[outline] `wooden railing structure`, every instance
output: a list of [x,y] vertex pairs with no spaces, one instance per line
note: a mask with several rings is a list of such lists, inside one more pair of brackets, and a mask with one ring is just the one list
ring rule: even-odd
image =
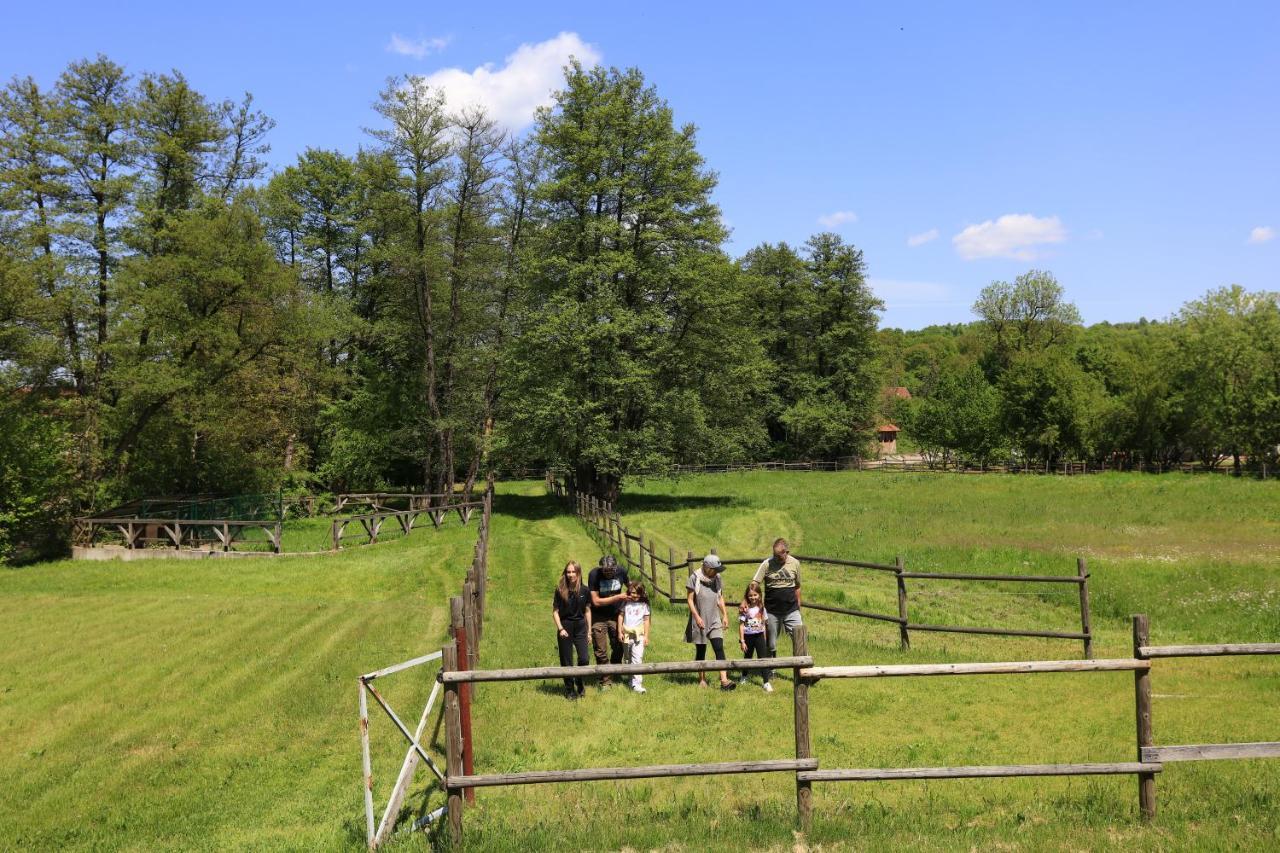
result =
[[[1155,778],[1166,762],[1214,759],[1280,757],[1280,742],[1156,746],[1153,736],[1150,672],[1153,658],[1235,654],[1280,655],[1280,643],[1183,646],[1149,646],[1149,623],[1146,615],[1133,616],[1134,654],[1132,658],[897,665],[816,666],[809,653],[805,625],[795,629],[792,656],[761,660],[691,661],[632,664],[480,670],[461,652],[462,642],[452,640],[440,652],[443,664],[436,680],[445,690],[444,720],[446,748],[445,790],[450,841],[457,847],[463,844],[463,801],[474,788],[569,782],[773,772],[794,773],[798,826],[806,833],[812,825],[812,784],[855,781],[1109,775],[1132,775],[1138,778],[1139,810],[1143,821],[1156,817]],[[796,757],[754,761],[583,768],[502,773],[476,774],[467,764],[471,736],[465,690],[474,683],[702,672],[726,669],[747,671],[772,667],[794,671],[793,718]],[[1098,672],[1133,672],[1135,689],[1136,761],[1055,764],[823,769],[813,752],[808,712],[814,686],[826,679]]]
[[357,493],[339,493],[335,495],[333,513],[340,512],[349,505],[366,506],[374,510],[392,509],[391,502],[403,502],[406,509],[426,509],[435,504],[444,504],[457,497],[457,494],[408,492],[361,492]]
[[444,517],[455,511],[464,526],[470,520],[472,512],[484,508],[486,500],[433,503],[430,498],[444,498],[443,494],[416,494],[410,498],[412,507],[405,510],[377,510],[358,515],[349,515],[334,519],[329,529],[329,539],[335,552],[342,547],[343,539],[348,537],[347,526],[354,524],[360,525],[357,535],[364,535],[365,539],[361,544],[375,544],[386,520],[394,519],[404,535],[410,534],[420,518],[426,515],[437,528],[444,523]]
[[243,542],[243,534],[250,529],[264,531],[272,553],[281,554],[282,521],[276,520],[147,518],[143,517],[82,517],[73,520],[72,541],[75,545],[91,546],[101,531],[117,533],[122,537],[125,549],[136,549],[150,542],[161,542],[174,548],[193,547],[205,543],[216,542],[222,551],[232,551],[237,541]]
[[[909,648],[911,631],[1018,637],[1029,637],[1081,641],[1085,659],[1093,658],[1093,641],[1089,597],[1089,575],[1085,558],[1078,558],[1074,575],[976,574],[908,571],[901,555],[891,564],[795,554],[802,563],[862,569],[894,576],[897,595],[897,614],[876,613],[806,600],[802,602],[802,608],[894,624],[898,627],[900,647]],[[1077,631],[1039,630],[930,624],[910,621],[907,580],[983,583],[1068,584],[1077,586],[1081,629]],[[683,577],[701,563],[702,558],[687,550],[685,559],[679,560],[671,546],[665,558],[659,555],[653,539],[631,532],[623,523],[615,507],[610,503],[569,489],[558,481],[549,479],[552,492],[570,503],[578,517],[615,551],[626,566],[639,572],[657,592],[670,602],[685,601]],[[760,558],[722,558],[724,565],[759,565]],[[667,577],[660,577],[664,568]]]
[[[422,742],[442,685],[437,681],[412,732],[374,685],[375,680],[439,661],[449,671],[473,669],[477,664],[482,640],[488,576],[488,549],[492,515],[493,483],[490,479],[479,507],[481,511],[472,563],[465,576],[459,595],[450,598],[450,640],[446,648],[359,676],[359,722],[362,750],[362,776],[367,844],[372,850],[390,838],[419,764],[423,761],[442,783],[446,778]],[[368,700],[370,695],[409,744],[380,820],[375,823],[372,765],[369,736]],[[470,719],[471,687],[445,691],[444,720],[455,725],[448,729],[450,762],[458,758],[458,767],[451,771],[456,776],[464,768],[469,774],[472,766]],[[414,826],[421,827],[439,817],[442,812],[438,810],[421,818]],[[475,794],[467,792],[473,802]]]

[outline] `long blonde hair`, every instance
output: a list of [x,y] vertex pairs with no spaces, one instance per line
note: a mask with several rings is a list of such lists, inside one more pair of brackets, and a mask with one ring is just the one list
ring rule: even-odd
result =
[[569,589],[566,577],[567,570],[571,567],[576,570],[576,582],[573,590],[576,594],[581,591],[583,584],[581,564],[574,560],[570,560],[566,564],[561,574],[557,588],[557,593],[562,601],[567,602],[569,595]]

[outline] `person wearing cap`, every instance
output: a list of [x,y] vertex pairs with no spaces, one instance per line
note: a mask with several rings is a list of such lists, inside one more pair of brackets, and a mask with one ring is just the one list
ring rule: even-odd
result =
[[[601,558],[599,566],[590,571],[588,582],[591,600],[591,637],[595,660],[598,665],[622,663],[625,647],[617,631],[618,615],[627,598],[628,572],[620,566],[611,554]],[[600,681],[600,687],[609,687],[612,682],[611,676],[603,676]]]
[[[795,628],[802,624],[800,562],[790,554],[788,542],[783,538],[777,538],[773,545],[773,555],[762,562],[756,572],[753,579],[761,583],[765,591],[764,604],[766,612],[767,642],[770,657],[777,657],[777,641],[780,628],[793,637]],[[773,674],[771,670],[765,673],[765,680],[770,680]]]
[[[714,553],[705,556],[700,567],[690,574],[687,584],[687,599],[690,615],[686,628],[685,641],[695,645],[695,659],[699,661],[705,660],[707,644],[711,644],[717,660],[726,660],[723,641],[724,629],[728,623],[723,595],[723,582],[720,575],[724,568],[721,560]],[[722,690],[733,690],[738,685],[729,679],[726,670],[720,670],[720,686]],[[706,673],[699,673],[699,685],[707,687]]]

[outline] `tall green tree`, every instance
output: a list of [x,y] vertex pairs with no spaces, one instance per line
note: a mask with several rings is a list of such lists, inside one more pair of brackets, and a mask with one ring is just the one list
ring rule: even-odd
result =
[[877,323],[882,304],[869,290],[863,253],[831,232],[811,236],[800,254],[786,244],[756,246],[738,264],[748,278],[754,309],[753,323],[772,364],[772,387],[766,410],[767,423],[777,456],[820,458],[862,454],[871,438],[882,388]]
[[1180,325],[1176,337],[1176,360],[1180,389],[1177,404],[1184,415],[1191,442],[1205,463],[1213,464],[1220,453],[1231,456],[1236,474],[1242,471],[1242,455],[1273,455],[1280,440],[1276,401],[1280,391],[1280,372],[1277,368],[1280,345],[1279,294],[1263,292],[1251,293],[1235,285],[1210,291],[1204,298],[1186,304],[1179,314]]
[[733,268],[721,249],[726,233],[710,195],[716,181],[697,150],[694,126],[676,127],[671,110],[637,70],[587,68],[573,62],[552,107],[539,113],[535,135],[545,173],[535,192],[523,264],[529,283],[530,303],[511,362],[506,400],[508,446],[538,448],[545,461],[565,466],[578,489],[613,497],[627,471],[689,458],[734,457],[759,444],[759,420],[753,395],[761,374],[759,343],[747,328],[744,300]]
[[1064,300],[1064,290],[1051,272],[1031,269],[1011,282],[997,281],[983,289],[972,308],[990,336],[988,372],[993,378],[1009,366],[1018,356],[1038,354],[1068,343],[1082,322],[1076,306]]

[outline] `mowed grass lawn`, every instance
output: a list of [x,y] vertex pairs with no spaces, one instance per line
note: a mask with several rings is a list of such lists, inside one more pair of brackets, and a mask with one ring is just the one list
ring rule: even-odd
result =
[[[453,525],[337,555],[179,562],[53,563],[0,573],[0,838],[17,848],[357,848],[364,845],[355,675],[438,647],[445,634],[446,596],[456,593],[470,558],[475,527]],[[899,553],[913,569],[1071,574],[1078,554],[1090,560],[1098,656],[1129,654],[1128,613],[1148,612],[1155,643],[1280,640],[1280,487],[1224,478],[1100,476],[1068,478],[863,473],[720,475],[630,484],[621,508],[629,527],[681,552],[715,547],[726,557],[764,555],[774,535],[787,535],[798,552],[890,562]],[[813,844],[824,849],[1274,848],[1280,841],[1280,761],[1171,764],[1158,779],[1161,815],[1153,826],[1139,824],[1133,778],[816,784]],[[1133,678],[1127,673],[825,682],[811,689],[814,752],[825,768],[1134,760]],[[474,722],[477,772],[793,756],[790,680],[780,677],[777,693],[700,691],[689,675],[646,679],[649,694],[590,690],[584,702],[569,703],[552,683],[490,684],[477,688]],[[794,843],[794,778],[779,774],[481,790],[465,821],[470,849],[790,849]],[[501,485],[493,535],[484,666],[521,666],[554,663],[549,594],[564,559],[595,562],[599,547],[533,483]],[[1273,658],[1159,661],[1153,674],[1157,743],[1280,740],[1280,665]],[[810,612],[811,650],[822,664],[1077,657],[1078,643],[917,633],[911,652],[899,652],[895,626]],[[1074,589],[919,583],[910,586],[913,620],[1075,630],[1079,621]],[[894,584],[879,574],[812,568],[804,578],[810,599],[894,612]],[[381,802],[404,755],[403,742],[377,708],[371,708],[375,785]],[[415,722],[434,670],[418,669],[378,682],[407,723]],[[684,658],[683,611],[656,603],[651,661]],[[405,812],[408,818],[442,802],[422,769]],[[395,846],[419,848],[439,838],[403,835]],[[735,596],[750,571],[743,566],[727,574]]]

